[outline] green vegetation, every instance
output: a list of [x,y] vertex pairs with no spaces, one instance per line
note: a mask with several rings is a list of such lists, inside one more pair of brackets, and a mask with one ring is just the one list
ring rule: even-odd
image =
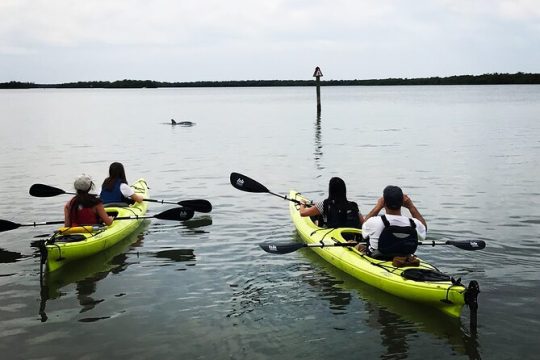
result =
[[[259,87],[282,86],[315,86],[315,80],[254,80],[232,81],[208,81],[186,82],[161,82],[149,80],[126,80],[110,82],[106,81],[96,81],[54,84],[39,84],[13,81],[5,83],[0,83],[0,89],[60,88],[156,88],[179,87]],[[400,78],[357,80],[321,80],[320,86],[348,86],[413,85],[490,85],[513,84],[540,84],[540,74],[519,72],[514,74],[508,74],[498,73],[478,75],[464,75],[445,77],[413,78],[414,79]]]

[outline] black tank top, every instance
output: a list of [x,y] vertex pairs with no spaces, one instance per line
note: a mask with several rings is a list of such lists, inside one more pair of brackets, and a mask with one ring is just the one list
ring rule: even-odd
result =
[[358,205],[354,202],[349,202],[344,206],[340,206],[331,201],[327,199],[323,201],[323,213],[326,217],[326,227],[332,228],[343,227],[361,228],[361,225],[359,217],[360,211],[359,213]]

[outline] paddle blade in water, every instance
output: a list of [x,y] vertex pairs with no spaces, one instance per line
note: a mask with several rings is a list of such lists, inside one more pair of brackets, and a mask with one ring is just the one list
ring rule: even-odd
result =
[[34,184],[30,187],[29,192],[30,196],[39,197],[51,197],[64,194],[66,193],[64,190],[60,189],[50,186],[42,184]]
[[192,209],[181,207],[177,208],[175,208],[167,210],[161,213],[154,215],[154,217],[160,219],[164,220],[183,221],[191,219],[194,215],[194,211]]
[[262,243],[258,245],[266,252],[276,254],[285,254],[293,252],[298,250],[301,248],[306,247],[306,244],[302,243],[292,243],[284,244],[266,243]]
[[265,186],[250,178],[244,175],[237,173],[233,172],[230,176],[230,182],[232,186],[239,190],[248,192],[259,193],[266,193],[270,192]]

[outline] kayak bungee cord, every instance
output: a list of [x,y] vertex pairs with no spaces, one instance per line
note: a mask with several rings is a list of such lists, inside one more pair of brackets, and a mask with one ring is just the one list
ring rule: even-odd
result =
[[[133,189],[138,190],[139,190],[139,193],[141,193],[145,191],[145,189],[137,186],[132,186]],[[141,181],[144,183],[147,188],[147,189],[151,189],[150,188],[147,183],[146,180]]]
[[[451,280],[452,284],[446,291],[445,299],[441,300],[442,301],[452,303],[448,299],[450,290],[454,287],[463,285],[460,280],[443,273],[433,265],[423,261],[424,268],[418,270],[425,272],[430,272],[433,276],[436,274],[445,275],[445,279],[440,278],[434,279],[424,279],[424,281],[428,281],[433,283]],[[385,265],[389,260],[384,260],[376,261],[377,259],[370,257],[364,252],[357,249],[359,256],[363,258],[372,265],[381,268],[389,273],[399,275],[405,278],[409,278],[403,274],[405,271],[399,267],[392,265]],[[310,235],[311,236],[321,231],[327,231],[322,237],[319,243],[321,244],[320,248],[331,247],[336,245],[334,244],[342,244],[338,240],[332,237],[333,244],[324,243],[324,241],[327,236],[337,228],[320,228],[313,231]],[[435,241],[429,241],[424,244],[435,246]],[[351,242],[351,247],[361,243],[359,240],[353,245]],[[354,249],[350,248],[348,249],[352,251]],[[401,274],[397,272],[401,270]]]
[[322,245],[323,248],[326,245],[323,242],[326,236],[334,230],[333,228],[331,229],[321,228],[316,230],[310,235],[312,235],[319,231],[328,230],[323,236],[321,240],[320,241]]
[[124,208],[132,212],[137,219],[138,219],[138,214],[135,213],[134,209],[130,207],[128,207]]

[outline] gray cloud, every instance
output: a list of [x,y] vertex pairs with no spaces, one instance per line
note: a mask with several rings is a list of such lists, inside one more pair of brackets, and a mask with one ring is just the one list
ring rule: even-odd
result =
[[314,65],[322,66],[326,78],[337,79],[426,76],[520,71],[537,72],[540,61],[540,8],[534,0],[432,0],[408,1],[379,0],[375,1],[347,0],[322,1],[318,0],[261,1],[235,0],[226,2],[215,0],[184,1],[96,0],[86,2],[73,0],[1,0],[0,5],[0,81],[62,82],[83,80],[150,79],[165,81],[181,81],[247,79],[309,79]]

